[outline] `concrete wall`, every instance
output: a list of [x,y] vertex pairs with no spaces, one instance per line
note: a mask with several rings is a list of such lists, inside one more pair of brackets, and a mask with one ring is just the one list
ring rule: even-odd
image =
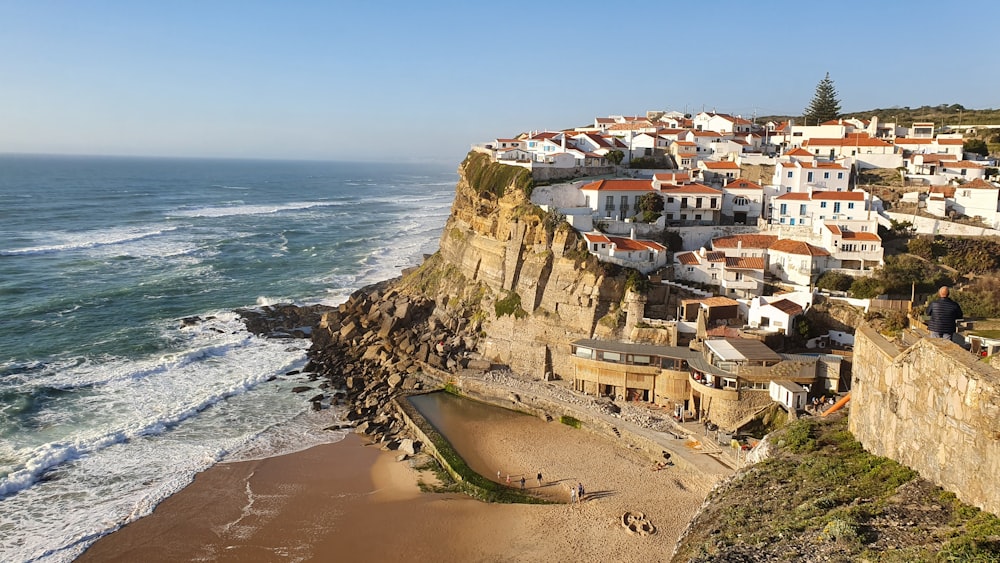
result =
[[867,451],[891,458],[915,470],[925,478],[952,492],[965,502],[1000,515],[1000,489],[995,482],[1000,474],[1000,372],[951,342],[923,337],[909,347],[902,348],[887,340],[871,327],[864,325],[856,331],[855,340],[849,427]]
[[935,219],[904,213],[887,212],[886,214],[892,219],[898,222],[904,221],[912,223],[916,228],[916,232],[922,234],[931,234],[965,236],[1000,236],[1000,231],[996,230],[957,223],[942,219]]

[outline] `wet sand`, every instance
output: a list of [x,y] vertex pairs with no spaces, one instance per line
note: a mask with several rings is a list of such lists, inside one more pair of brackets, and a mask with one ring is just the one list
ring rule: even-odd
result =
[[[473,468],[494,479],[499,468],[503,482],[509,472],[514,487],[525,474],[527,488],[548,499],[569,502],[569,484],[583,483],[588,492],[583,503],[543,505],[489,505],[461,495],[420,492],[418,479],[431,480],[434,476],[414,470],[408,462],[395,462],[395,452],[383,452],[353,435],[340,442],[284,456],[257,461],[218,465],[199,475],[191,485],[158,505],[153,513],[96,542],[78,561],[567,561],[658,561],[668,559],[673,546],[718,476],[678,467],[652,472],[652,463],[636,452],[622,448],[600,435],[523,415],[498,425],[494,420],[468,420],[454,440]],[[619,523],[625,511],[643,511],[657,528],[657,534],[644,537],[629,535]],[[535,474],[543,472],[543,484],[539,487]]]

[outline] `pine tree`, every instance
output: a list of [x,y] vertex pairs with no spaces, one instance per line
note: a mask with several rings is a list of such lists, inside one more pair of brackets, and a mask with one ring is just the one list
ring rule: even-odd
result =
[[826,121],[836,119],[840,116],[840,102],[837,98],[837,93],[832,80],[827,72],[825,78],[818,83],[814,97],[809,106],[805,111],[804,116],[807,125],[817,125]]

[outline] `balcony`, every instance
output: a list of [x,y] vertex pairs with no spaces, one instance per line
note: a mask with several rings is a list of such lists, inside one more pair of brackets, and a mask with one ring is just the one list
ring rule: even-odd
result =
[[693,374],[689,376],[689,382],[693,391],[697,392],[705,397],[710,397],[717,399],[731,401],[735,401],[739,399],[739,392],[735,389],[725,389],[708,385],[703,380],[696,380]]

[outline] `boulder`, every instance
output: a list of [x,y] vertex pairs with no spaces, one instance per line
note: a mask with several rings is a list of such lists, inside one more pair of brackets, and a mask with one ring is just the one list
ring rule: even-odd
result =
[[387,383],[391,391],[396,389],[395,388],[399,386],[403,381],[403,376],[398,373],[394,373],[387,378]]
[[467,368],[473,370],[480,371],[484,372],[491,369],[492,365],[490,361],[479,359],[470,359],[467,364]]
[[411,456],[416,454],[419,449],[419,443],[411,439],[407,438],[402,440],[399,445],[399,450]]
[[313,389],[313,387],[307,386],[296,386],[291,389],[291,392],[296,393],[300,393],[308,391]]
[[345,325],[340,329],[340,333],[341,339],[346,340],[351,340],[357,333],[358,328],[356,324],[352,321]]

